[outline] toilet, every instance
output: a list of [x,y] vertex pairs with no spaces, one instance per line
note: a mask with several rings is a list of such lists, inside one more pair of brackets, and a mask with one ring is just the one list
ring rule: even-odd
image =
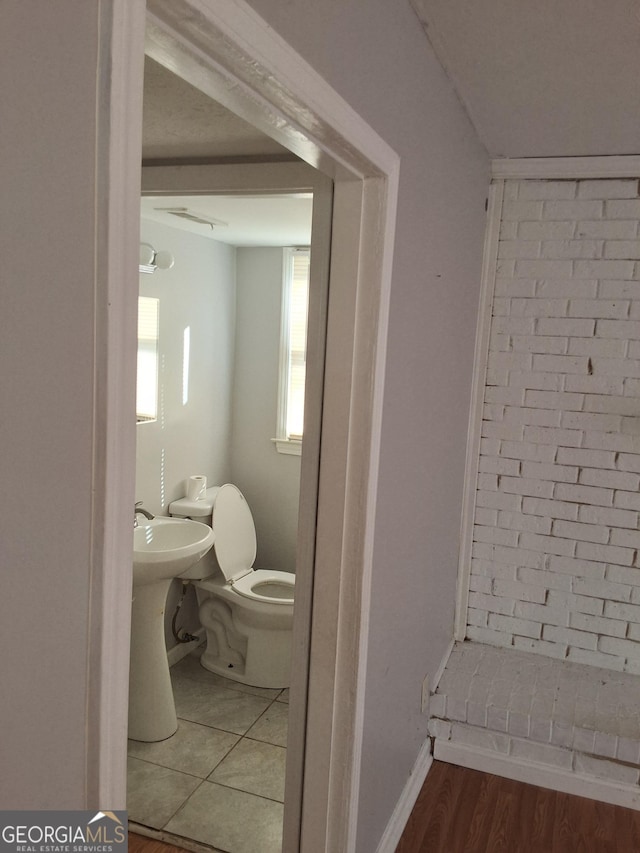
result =
[[215,673],[245,684],[258,687],[279,688],[289,687],[290,674],[295,574],[288,572],[253,568],[257,546],[255,526],[247,501],[235,484],[207,488],[205,498],[199,500],[179,499],[169,504],[169,512],[173,517],[189,518],[211,524],[216,537],[212,550],[180,579],[190,579],[196,589],[200,621],[206,632],[206,648],[201,659],[202,666]]

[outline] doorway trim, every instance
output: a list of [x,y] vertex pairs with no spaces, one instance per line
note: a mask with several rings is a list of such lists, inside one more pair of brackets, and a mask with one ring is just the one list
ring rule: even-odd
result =
[[[146,50],[148,54],[272,137],[335,181],[325,375],[315,548],[315,563],[308,673],[306,745],[300,821],[291,807],[285,807],[284,850],[305,853],[355,850],[374,523],[381,426],[386,336],[400,158],[349,106],[244,0],[148,0]],[[121,656],[105,657],[101,679],[117,688],[117,700],[126,707],[127,683],[121,672],[127,668]],[[114,40],[111,51],[115,67],[127,67],[141,59],[142,44]],[[124,164],[111,173],[109,190],[137,194],[137,187],[126,184],[129,173]],[[122,802],[121,779],[101,775],[103,801]],[[114,250],[140,226],[131,217],[109,237]],[[133,365],[124,364],[127,354],[111,348],[108,364],[121,376],[133,371]],[[103,636],[123,629],[123,616],[103,609]],[[101,724],[113,727],[111,743],[125,739],[117,717],[110,723],[107,706],[101,705]],[[137,106],[140,93],[134,85],[122,98]],[[125,275],[120,284],[122,294],[136,277]],[[99,766],[110,764],[102,740]],[[134,297],[121,299],[121,319]],[[108,412],[107,429],[114,430],[116,413]],[[119,496],[107,491],[107,498],[115,502]],[[113,483],[132,477],[124,472]],[[122,546],[130,531],[121,530]],[[117,704],[112,692],[109,708]],[[131,459],[131,446],[123,456]]]

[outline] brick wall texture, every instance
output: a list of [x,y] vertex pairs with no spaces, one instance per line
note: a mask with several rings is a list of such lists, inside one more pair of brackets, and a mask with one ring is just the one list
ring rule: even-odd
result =
[[640,673],[640,202],[638,179],[571,181],[506,181],[505,186],[486,378],[480,458],[476,494],[467,637],[478,642],[536,652],[611,669]]

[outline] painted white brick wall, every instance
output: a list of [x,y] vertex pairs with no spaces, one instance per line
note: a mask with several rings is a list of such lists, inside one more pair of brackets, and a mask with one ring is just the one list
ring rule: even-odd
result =
[[[534,645],[525,647],[523,638],[516,637],[515,649],[503,650],[472,642],[458,643],[454,646],[435,693],[430,696],[429,734],[436,740],[436,756],[439,741],[472,748],[478,756],[494,753],[529,766],[533,763],[602,781],[637,786],[640,781],[640,679],[634,674],[609,671],[611,655],[571,647],[570,660],[546,660],[540,656],[541,648]],[[623,652],[616,660],[616,669],[621,670],[626,656]],[[555,658],[556,645],[546,652]],[[495,773],[495,765],[488,763],[487,770]],[[600,659],[606,668],[596,668]]]
[[490,336],[475,514],[467,638],[492,645],[509,646],[603,667],[640,673],[640,202],[639,180],[507,181],[505,188]]

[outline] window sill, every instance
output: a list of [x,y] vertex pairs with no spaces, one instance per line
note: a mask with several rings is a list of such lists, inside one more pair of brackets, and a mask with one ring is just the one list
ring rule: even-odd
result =
[[278,453],[289,455],[301,456],[302,448],[302,441],[289,439],[274,438],[272,440]]

